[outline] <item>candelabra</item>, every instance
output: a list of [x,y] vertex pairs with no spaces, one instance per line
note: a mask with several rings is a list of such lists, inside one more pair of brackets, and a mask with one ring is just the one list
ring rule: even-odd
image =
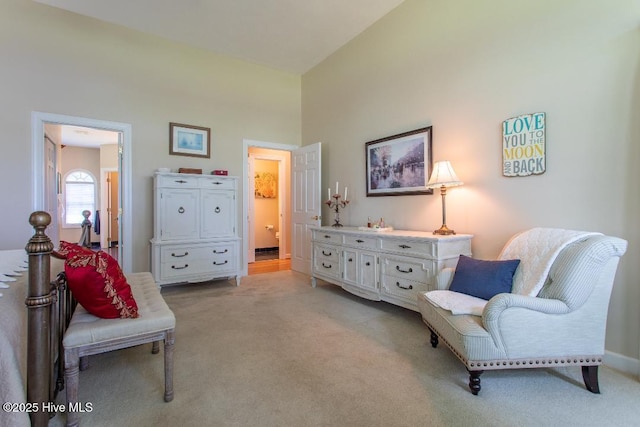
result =
[[330,199],[325,202],[329,208],[334,210],[335,219],[332,225],[334,227],[340,227],[344,226],[340,223],[340,213],[339,209],[341,208],[343,209],[349,204],[349,200],[341,200],[342,196],[339,194],[333,194]]

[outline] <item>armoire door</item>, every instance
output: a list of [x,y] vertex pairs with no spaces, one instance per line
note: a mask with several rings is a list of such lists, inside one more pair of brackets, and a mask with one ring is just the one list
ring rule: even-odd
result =
[[201,238],[226,237],[235,237],[235,196],[233,191],[202,190],[201,207]]

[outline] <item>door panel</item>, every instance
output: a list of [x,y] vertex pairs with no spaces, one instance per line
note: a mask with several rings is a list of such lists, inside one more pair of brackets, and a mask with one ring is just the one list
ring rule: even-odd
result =
[[292,185],[292,244],[291,269],[310,275],[311,271],[311,226],[319,226],[321,219],[321,201],[320,190],[321,168],[321,143],[315,143],[292,151],[291,181]]

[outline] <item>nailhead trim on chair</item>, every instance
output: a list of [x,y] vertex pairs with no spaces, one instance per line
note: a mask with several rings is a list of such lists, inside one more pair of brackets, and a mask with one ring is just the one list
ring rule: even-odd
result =
[[503,360],[479,361],[470,361],[462,355],[433,327],[426,321],[426,320],[422,320],[428,327],[432,331],[438,336],[440,341],[444,342],[454,355],[460,359],[465,366],[471,370],[477,370],[481,367],[483,370],[500,369],[532,368],[546,366],[554,366],[595,365],[602,364],[602,356],[588,356],[565,358],[533,359]]

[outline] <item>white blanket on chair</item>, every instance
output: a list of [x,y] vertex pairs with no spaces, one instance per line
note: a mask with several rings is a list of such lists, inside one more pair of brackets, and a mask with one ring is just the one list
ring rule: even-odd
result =
[[[511,293],[532,296],[536,296],[543,287],[551,267],[557,256],[563,248],[572,243],[600,233],[546,228],[534,228],[516,235],[507,243],[497,259],[501,260],[520,259],[520,263],[514,275],[513,284]],[[487,301],[473,296],[447,290],[435,290],[425,293],[425,297],[438,307],[452,312],[453,316],[467,314],[481,316]]]
[[498,257],[499,260],[520,259],[520,264],[514,275],[512,293],[531,296],[536,296],[543,287],[551,267],[560,251],[570,244],[593,235],[602,235],[599,233],[548,228],[533,228],[516,235],[507,243]]

